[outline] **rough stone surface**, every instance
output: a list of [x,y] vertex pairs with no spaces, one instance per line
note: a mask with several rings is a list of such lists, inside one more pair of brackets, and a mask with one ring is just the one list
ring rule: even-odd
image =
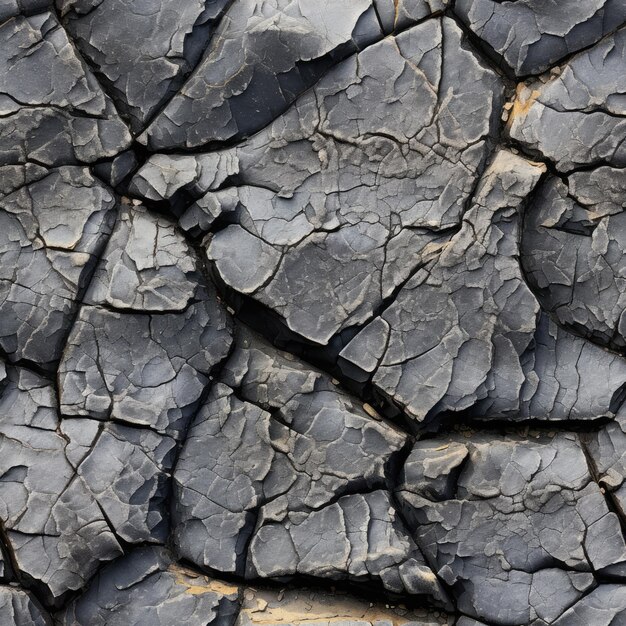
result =
[[242,0],[232,3],[194,73],[147,129],[144,140],[154,151],[169,148],[191,148],[248,135],[260,129],[291,104],[296,96],[313,84],[332,63],[383,36],[371,0],[354,0],[348,3],[329,0]]
[[623,71],[626,54],[626,28],[622,28],[596,45],[572,58],[544,83],[540,81],[518,85],[517,97],[509,116],[508,131],[511,137],[527,149],[537,152],[553,162],[560,171],[568,171],[587,165],[606,165],[622,168],[626,165],[626,127],[624,93],[626,89],[626,77]]
[[176,438],[182,437],[213,369],[228,353],[231,340],[230,323],[211,286],[206,284],[197,268],[198,260],[173,224],[141,209],[132,208],[121,215],[110,243],[106,248],[72,330],[59,368],[60,404],[63,415],[109,419],[148,427]]
[[91,175],[86,168],[64,166],[44,173],[40,179],[28,184],[28,172],[21,169],[7,174],[16,190],[0,198],[0,350],[12,361],[28,361],[47,368],[53,367],[60,358],[76,312],[77,304],[90,280],[98,256],[104,247],[115,219],[115,199],[111,191]]
[[[347,362],[373,374],[373,384],[421,422],[433,412],[456,411],[468,408],[488,392],[497,393],[499,385],[504,383],[506,399],[518,405],[524,378],[521,356],[532,342],[539,307],[534,296],[524,281],[517,258],[522,203],[545,169],[502,150],[496,156],[480,181],[471,207],[465,214],[459,228],[434,259],[420,268],[402,288],[393,303],[347,345],[342,354]],[[498,379],[499,371],[507,372],[506,384]]]
[[626,295],[622,286],[626,273],[623,251],[626,228],[625,218],[626,170],[603,166],[589,171],[574,172],[564,180],[552,176],[541,186],[527,211],[521,250],[523,267],[530,283],[545,310],[554,315],[560,324],[605,346],[620,349],[626,347],[626,317],[622,319],[626,305]]
[[597,41],[603,36],[626,22],[626,6],[622,0],[562,0],[558,2],[547,2],[541,0],[457,0],[454,11],[479,38],[511,68],[516,75],[539,74],[561,59]]
[[621,626],[626,620],[626,225],[626,5],[624,0],[26,0],[0,0],[0,626]]
[[163,548],[138,548],[101,571],[85,593],[71,603],[65,611],[59,615],[59,623],[64,626],[126,626],[130,624],[150,624],[155,626],[181,624],[192,626],[229,626],[236,614],[238,595],[238,587],[203,577],[178,565]]
[[389,33],[403,29],[433,14],[442,12],[450,4],[449,0],[374,0],[374,5],[379,19],[385,33]]
[[85,162],[90,163],[102,158],[112,156],[129,145],[130,133],[119,117],[112,102],[106,95],[85,62],[77,55],[71,42],[53,13],[46,12],[28,17],[17,16],[0,24],[0,156],[3,164],[21,163],[32,161],[48,166]]
[[406,463],[399,492],[405,513],[430,564],[449,586],[457,588],[458,607],[464,613],[492,623],[515,625],[539,619],[551,623],[594,585],[594,576],[613,571],[624,573],[626,547],[617,515],[609,510],[598,485],[592,479],[581,444],[574,435],[540,436],[526,440],[510,437],[497,437],[476,434],[466,438],[433,439],[417,443]]
[[298,365],[253,336],[240,337],[234,352],[222,371],[225,384],[217,384],[192,424],[175,472],[175,544],[181,556],[212,571],[245,573],[249,577],[273,578],[303,574],[324,578],[364,580],[379,579],[383,587],[396,593],[431,594],[436,601],[445,602],[445,595],[397,515],[388,490],[391,486],[387,477],[391,458],[404,445],[405,437],[392,428],[373,419],[321,373]]
[[52,620],[45,612],[30,593],[18,588],[9,586],[0,586],[0,619],[2,623],[12,626],[52,626]]
[[98,504],[66,455],[68,440],[58,431],[59,419],[54,389],[47,381],[28,371],[12,369],[0,400],[1,421],[0,426],[0,511],[6,538],[10,543],[13,561],[22,576],[51,604],[59,603],[71,591],[81,589],[96,572],[100,563],[108,561],[121,554],[122,550]]
[[[325,345],[337,331],[366,322],[377,308],[419,265],[424,263],[459,224],[463,208],[479,176],[493,134],[501,89],[498,77],[481,63],[450,18],[428,22],[386,39],[338,65],[309,92],[295,102],[291,110],[247,142],[229,151],[194,157],[153,158],[138,173],[132,187],[148,199],[168,198],[183,186],[209,192],[198,201],[196,211],[211,215],[197,218],[210,226],[212,214],[233,214],[234,222],[207,239],[207,253],[222,281],[240,293],[249,295],[278,313],[290,329],[309,340]],[[230,176],[236,176],[237,185],[224,187]]]
[[626,587],[621,585],[607,584],[599,587],[575,604],[557,620],[554,622],[555,626],[581,626],[592,623],[601,626],[609,626],[613,624],[618,624],[623,621],[626,610]]
[[98,75],[110,89],[120,107],[129,117],[131,129],[140,131],[157,110],[176,90],[198,61],[211,34],[211,23],[218,19],[229,0],[194,1],[181,3],[176,0],[167,0],[157,3],[130,2],[126,0],[106,0],[99,2],[88,0],[57,0],[66,27],[80,51],[98,71]]

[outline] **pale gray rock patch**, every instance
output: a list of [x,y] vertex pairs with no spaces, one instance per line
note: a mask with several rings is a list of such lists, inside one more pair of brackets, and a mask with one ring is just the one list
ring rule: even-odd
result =
[[527,209],[521,247],[521,259],[527,277],[543,308],[554,316],[560,325],[609,348],[620,349],[626,347],[626,297],[623,286],[626,270],[623,251],[626,246],[626,170],[607,167],[600,167],[593,170],[573,173],[563,181],[551,176],[540,188]]
[[0,586],[0,622],[9,626],[52,626],[52,619],[45,612],[30,592],[21,589],[16,587],[6,586]]
[[116,535],[128,543],[165,543],[168,537],[169,525],[169,499],[171,470],[176,451],[176,442],[170,437],[160,435],[148,429],[129,428],[118,424],[102,424],[94,420],[72,419],[62,422],[61,431],[68,440],[66,455],[100,506]]
[[174,229],[170,220],[156,216],[140,206],[123,206],[107,247],[89,285],[84,301],[90,305],[108,305],[118,310],[157,311],[184,311],[195,297],[201,277],[199,262],[191,248],[180,232]]
[[11,173],[16,177],[8,186],[23,185],[0,199],[0,348],[10,360],[18,361],[24,359],[50,369],[59,360],[78,305],[110,233],[116,216],[116,201],[111,191],[92,176],[85,167],[62,167],[43,172],[17,166]]
[[322,373],[292,360],[252,334],[240,334],[234,352],[222,370],[221,382],[215,384],[191,425],[174,474],[174,545],[181,556],[206,569],[244,574],[246,560],[246,548],[260,513],[266,517],[320,509],[342,494],[388,487],[388,478],[394,456],[406,443],[406,436],[393,427],[373,418],[356,399],[341,391]]
[[356,336],[340,355],[346,361],[348,368],[355,366],[373,373],[372,384],[418,422],[444,411],[459,411],[470,407],[485,396],[499,382],[495,378],[500,370],[507,371],[507,385],[500,392],[517,399],[524,381],[521,357],[533,340],[539,309],[536,299],[526,285],[517,260],[522,204],[545,170],[542,165],[529,162],[503,149],[498,153],[480,181],[470,209],[464,214],[460,229],[442,248],[440,254],[416,273],[403,287],[390,307]]
[[49,605],[59,605],[70,592],[81,589],[97,571],[100,564],[111,560],[120,555],[122,550],[98,505],[84,482],[66,456],[67,441],[58,431],[60,425],[54,388],[50,383],[27,371],[12,369],[0,400],[0,514],[20,576],[36,589]]
[[369,321],[375,310],[417,267],[428,262],[460,225],[461,215],[482,169],[495,132],[502,87],[499,77],[479,60],[452,19],[433,19],[373,45],[337,65],[281,117],[236,149],[199,155],[154,155],[134,177],[130,190],[150,200],[171,199],[183,191],[202,196],[181,220],[187,230],[209,228],[221,214],[235,223],[220,229],[206,240],[208,258],[214,263],[220,279],[237,292],[243,293],[278,313],[290,330],[310,341],[324,345],[339,331]]
[[65,32],[52,13],[46,12],[30,17],[16,16],[0,25],[0,158],[3,165],[21,163],[31,160],[46,166],[80,163],[90,163],[102,158],[111,157],[128,147],[131,139],[129,131],[118,115],[112,102],[105,94],[91,71],[77,54]]
[[178,439],[184,436],[188,421],[195,411],[212,370],[228,355],[231,342],[231,323],[214,290],[202,277],[198,258],[172,222],[139,208],[124,208],[110,244],[103,253],[88,294],[70,334],[59,369],[60,403],[62,413],[67,416],[119,421],[150,428]]

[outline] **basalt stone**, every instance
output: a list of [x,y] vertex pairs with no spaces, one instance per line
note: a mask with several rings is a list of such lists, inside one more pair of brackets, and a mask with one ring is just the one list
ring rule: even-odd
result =
[[77,54],[65,31],[51,12],[44,12],[30,17],[16,16],[0,25],[0,158],[3,165],[32,161],[48,166],[79,163],[90,163],[102,158],[111,157],[128,147],[131,138],[127,127],[119,117],[112,102],[106,95],[89,68]]
[[162,626],[181,624],[192,626],[232,626],[239,608],[239,592],[238,587],[202,576],[174,562],[168,552],[161,548],[138,548],[101,571],[94,580],[92,585],[56,617],[62,626],[126,626],[130,624]]
[[626,268],[623,258],[625,224],[624,197],[626,190],[626,170],[603,166],[592,170],[573,173],[563,181],[556,177],[551,177],[544,182],[527,209],[521,249],[523,266],[528,280],[544,309],[554,315],[560,324],[574,332],[610,348],[621,349],[626,346],[626,320],[623,320],[626,301],[623,286]]
[[14,626],[52,626],[52,619],[41,607],[32,594],[16,587],[6,586],[0,586],[0,618],[3,624]]
[[[444,243],[436,257],[416,272],[398,293],[392,304],[349,343],[340,355],[346,362],[348,371],[355,366],[372,376],[373,385],[420,423],[443,411],[458,411],[469,408],[494,388],[496,394],[506,394],[507,400],[516,404],[525,378],[521,358],[533,340],[539,308],[537,301],[525,282],[517,259],[522,204],[543,173],[543,167],[501,150],[481,178],[470,208],[448,242]],[[497,380],[500,371],[507,371],[506,382]]]
[[213,388],[190,428],[175,471],[174,518],[174,542],[180,556],[213,571],[245,573],[246,551],[258,517],[284,516],[287,512],[309,512],[329,504],[342,494],[388,487],[394,460],[407,438],[395,428],[371,417],[356,399],[341,391],[322,373],[293,361],[253,335],[245,334],[239,336],[234,352],[223,368],[221,380]]
[[297,100],[288,112],[248,141],[231,150],[196,156],[154,156],[136,175],[130,189],[149,199],[169,199],[182,189],[198,194],[206,192],[192,209],[191,227],[212,224],[222,214],[227,224],[205,241],[207,255],[223,283],[275,311],[290,329],[305,339],[324,345],[339,331],[369,321],[377,307],[421,265],[432,259],[460,225],[462,211],[478,179],[495,132],[502,85],[498,76],[480,61],[453,20],[446,18],[431,20],[371,46],[334,67],[312,90]]
[[98,2],[91,0],[56,0],[64,24],[80,51],[97,70],[98,76],[114,95],[121,111],[127,114],[134,132],[141,131],[162,105],[175,94],[187,74],[194,68],[214,30],[213,26],[228,4],[228,0],[196,0],[180,3],[175,0],[163,0],[157,3],[141,3],[124,0],[106,0]]
[[626,52],[626,29],[622,28],[587,50],[576,55],[545,82],[539,81],[518,85],[517,95],[509,114],[507,127],[510,137],[529,150],[551,160],[560,171],[567,172],[579,167],[591,165],[604,165],[622,168],[626,165],[626,114],[623,93],[626,87],[626,78],[623,69]]
[[58,606],[70,592],[81,589],[97,571],[100,564],[121,555],[122,550],[101,509],[67,456],[68,441],[59,431],[60,425],[54,388],[49,382],[25,370],[10,369],[9,380],[0,397],[0,514],[19,577],[35,588],[47,603]]
[[624,0],[184,0],[0,0],[0,626],[526,626],[616,626],[626,623],[626,269],[626,175],[626,5]]
[[228,354],[231,341],[230,319],[217,298],[214,289],[203,279],[195,253],[170,221],[135,207],[125,209],[103,254],[70,335],[59,370],[60,404],[63,415],[117,421],[150,428],[178,439],[184,435],[188,421],[195,411],[211,372]]
[[466,437],[436,438],[417,443],[407,461],[398,494],[411,528],[431,567],[452,588],[460,612],[494,624],[551,623],[594,586],[596,577],[608,574],[623,578],[625,570],[626,548],[617,515],[609,510],[600,488],[591,475],[580,440],[575,434],[542,435],[526,438],[473,433]]
[[26,360],[51,369],[59,359],[72,325],[78,305],[112,229],[116,214],[116,202],[111,190],[94,178],[85,167],[65,167],[41,171],[16,166],[7,172],[7,190],[16,189],[0,199],[0,348],[9,359],[15,361]]
[[197,68],[182,88],[150,125],[141,139],[153,150],[177,148],[195,148],[211,143],[232,140],[259,130],[286,109],[298,95],[315,83],[326,70],[342,58],[382,37],[381,29],[371,0],[354,0],[348,3],[312,0],[244,0],[231,3]]
[[547,69],[563,58],[594,43],[611,31],[626,22],[626,5],[620,0],[592,0],[582,3],[575,0],[567,0],[556,3],[544,2],[540,0],[459,0],[454,7],[455,12],[486,46],[517,75],[537,74]]

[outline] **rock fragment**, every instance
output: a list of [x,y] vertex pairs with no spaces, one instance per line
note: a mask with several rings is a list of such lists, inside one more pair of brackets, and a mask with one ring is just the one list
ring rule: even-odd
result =
[[221,142],[249,135],[262,128],[285,110],[297,96],[309,87],[334,63],[382,36],[371,0],[354,0],[348,3],[339,3],[328,0],[242,0],[231,4],[197,68],[183,87],[151,124],[142,137],[152,151],[175,148],[195,148],[213,142]]
[[616,624],[623,620],[626,615],[626,586],[613,584],[601,585],[575,604],[558,619],[554,622],[554,626],[585,626],[589,624],[600,626],[610,626]]
[[626,417],[622,408],[618,413],[616,419],[586,437],[588,453],[597,473],[599,481],[613,502],[622,519],[626,519],[626,488],[624,481],[626,474]]
[[170,437],[160,435],[148,429],[131,428],[116,424],[102,424],[94,420],[74,419],[62,422],[61,431],[68,440],[66,455],[100,507],[116,535],[128,543],[165,543],[168,537],[169,525],[169,512],[168,499],[171,491],[170,482],[171,471],[176,451],[176,442]]
[[233,624],[238,611],[239,589],[235,586],[202,576],[177,564],[163,548],[137,548],[102,570],[89,588],[56,617],[62,626],[125,626],[132,624],[149,624],[153,626],[171,626],[178,623],[187,626],[229,626]]
[[52,620],[40,606],[31,593],[15,587],[9,586],[0,586],[0,622],[9,626],[52,626]]
[[13,17],[20,15],[30,15],[40,13],[50,9],[53,4],[53,0],[4,0],[0,6],[0,23]]
[[78,57],[67,35],[52,13],[46,12],[29,17],[17,16],[0,25],[0,157],[3,165],[32,161],[47,166],[81,163],[90,163],[102,158],[111,157],[128,147],[131,138],[128,130],[117,114],[114,106],[82,59]]
[[[337,389],[324,374],[299,364],[250,334],[241,334],[231,357],[223,367],[220,383],[215,385],[191,426],[175,472],[174,543],[180,556],[212,571],[246,573],[253,577],[271,577],[295,574],[299,561],[290,559],[287,547],[279,568],[282,574],[269,565],[281,547],[268,548],[260,535],[273,532],[272,521],[311,518],[313,524],[319,523],[316,511],[323,510],[344,493],[347,510],[375,510],[374,517],[387,520],[378,541],[390,541],[397,559],[420,558],[410,540],[402,539],[401,524],[391,511],[392,505],[385,491],[395,455],[405,443],[406,437],[385,423],[372,419],[354,399]],[[399,592],[403,589],[391,572],[380,574],[390,563],[383,566],[365,551],[359,554],[355,546],[352,569],[323,563],[324,553],[320,554],[320,565],[307,573],[320,576],[368,578],[368,566],[372,577],[390,577],[383,583]],[[342,533],[349,533],[341,541],[356,541],[353,521]],[[336,558],[331,548],[324,556],[330,564]],[[408,581],[413,564],[406,565]],[[412,589],[407,582],[408,593],[421,593]],[[249,554],[245,552],[252,537]]]
[[20,577],[38,590],[47,603],[58,606],[71,591],[80,590],[96,572],[100,564],[119,556],[122,551],[100,508],[66,456],[67,440],[58,432],[59,422],[55,393],[50,383],[27,371],[11,369],[9,379],[0,399],[0,515]]
[[386,591],[397,594],[427,597],[437,605],[449,607],[445,590],[435,575],[425,563],[419,550],[408,534],[387,492],[378,490],[364,494],[345,495],[326,507],[305,514],[289,513],[282,519],[262,519],[250,543],[249,576],[267,578],[299,575],[338,580],[346,579],[357,582],[378,581]]
[[231,341],[230,321],[213,288],[202,278],[198,258],[171,222],[138,208],[126,208],[103,255],[69,338],[59,370],[60,401],[62,413],[67,416],[112,420],[150,428],[178,439],[183,436],[189,419],[194,411],[211,372],[228,354]]
[[527,624],[537,620],[552,623],[594,585],[594,575],[614,573],[623,577],[626,547],[617,516],[609,510],[599,487],[592,479],[580,441],[572,434],[560,433],[525,440],[519,437],[472,434],[470,438],[456,437],[430,439],[417,443],[407,462],[399,495],[416,540],[434,571],[451,587],[460,612],[494,624]]
[[525,225],[522,237],[521,258],[525,273],[542,306],[558,320],[559,324],[577,334],[590,338],[597,343],[616,350],[626,347],[626,296],[622,285],[626,274],[624,258],[626,219],[624,195],[626,191],[626,170],[609,167],[600,167],[592,170],[573,173],[563,181],[556,177],[550,177],[541,185],[526,211]]
[[92,176],[85,167],[61,167],[44,172],[23,168],[13,169],[8,189],[18,186],[14,191],[0,198],[0,349],[12,361],[26,360],[50,369],[59,359],[78,305],[113,226],[116,202],[111,191]]
[[497,111],[502,87],[496,74],[484,66],[469,46],[455,22],[446,18],[431,20],[374,45],[336,66],[274,123],[235,149],[201,155],[154,155],[135,177],[130,188],[148,199],[168,199],[183,189],[202,196],[191,210],[188,227],[211,226],[220,214],[231,223],[207,240],[207,254],[221,280],[238,293],[245,294],[279,314],[289,329],[307,340],[324,345],[339,331],[367,322],[384,299],[448,241],[479,176],[495,130]]
[[65,26],[81,52],[97,70],[100,78],[114,96],[121,110],[127,114],[133,131],[140,132],[153,115],[182,84],[184,78],[196,65],[213,30],[213,25],[228,4],[228,0],[193,1],[182,4],[173,0],[163,0],[152,4],[130,3],[124,0],[106,0],[95,3],[90,0],[57,0]]
[[202,278],[198,260],[188,243],[174,228],[170,220],[156,216],[140,206],[132,207],[125,206],[122,210],[106,251],[94,274],[85,297],[85,303],[89,305],[102,305],[112,307],[119,311],[130,310],[145,312],[155,311],[164,312],[184,311],[195,298]]
[[403,29],[426,18],[432,14],[441,12],[447,8],[450,4],[449,0],[374,0],[374,5],[376,9],[377,15],[383,27],[385,33],[391,33],[395,31]]
[[440,254],[421,269],[404,285],[389,308],[357,335],[341,354],[347,363],[347,370],[354,366],[373,373],[372,384],[418,422],[441,412],[467,409],[486,395],[499,371],[507,371],[507,393],[517,397],[525,380],[520,358],[532,342],[539,307],[535,298],[526,285],[517,260],[521,205],[544,172],[544,168],[506,151],[499,151],[481,179],[470,210],[465,213],[460,230],[443,246]]
[[582,166],[603,165],[621,168],[626,166],[626,123],[623,93],[626,89],[626,79],[623,67],[626,54],[626,28],[622,28],[589,49],[576,55],[565,64],[560,72],[544,83],[540,81],[518,86],[517,96],[509,115],[508,130],[509,136],[525,147],[554,162],[559,171],[566,172]]
[[455,5],[454,10],[473,32],[518,76],[540,73],[563,58],[598,41],[602,37],[626,21],[626,5],[620,0],[590,0],[582,3],[577,0],[566,0],[555,4],[538,0],[459,0]]

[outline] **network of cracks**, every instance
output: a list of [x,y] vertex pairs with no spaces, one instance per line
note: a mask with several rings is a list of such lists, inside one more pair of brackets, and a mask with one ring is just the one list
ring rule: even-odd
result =
[[616,0],[183,0],[2,0],[0,18],[0,624],[10,626],[280,626],[618,626],[626,621],[626,2]]

